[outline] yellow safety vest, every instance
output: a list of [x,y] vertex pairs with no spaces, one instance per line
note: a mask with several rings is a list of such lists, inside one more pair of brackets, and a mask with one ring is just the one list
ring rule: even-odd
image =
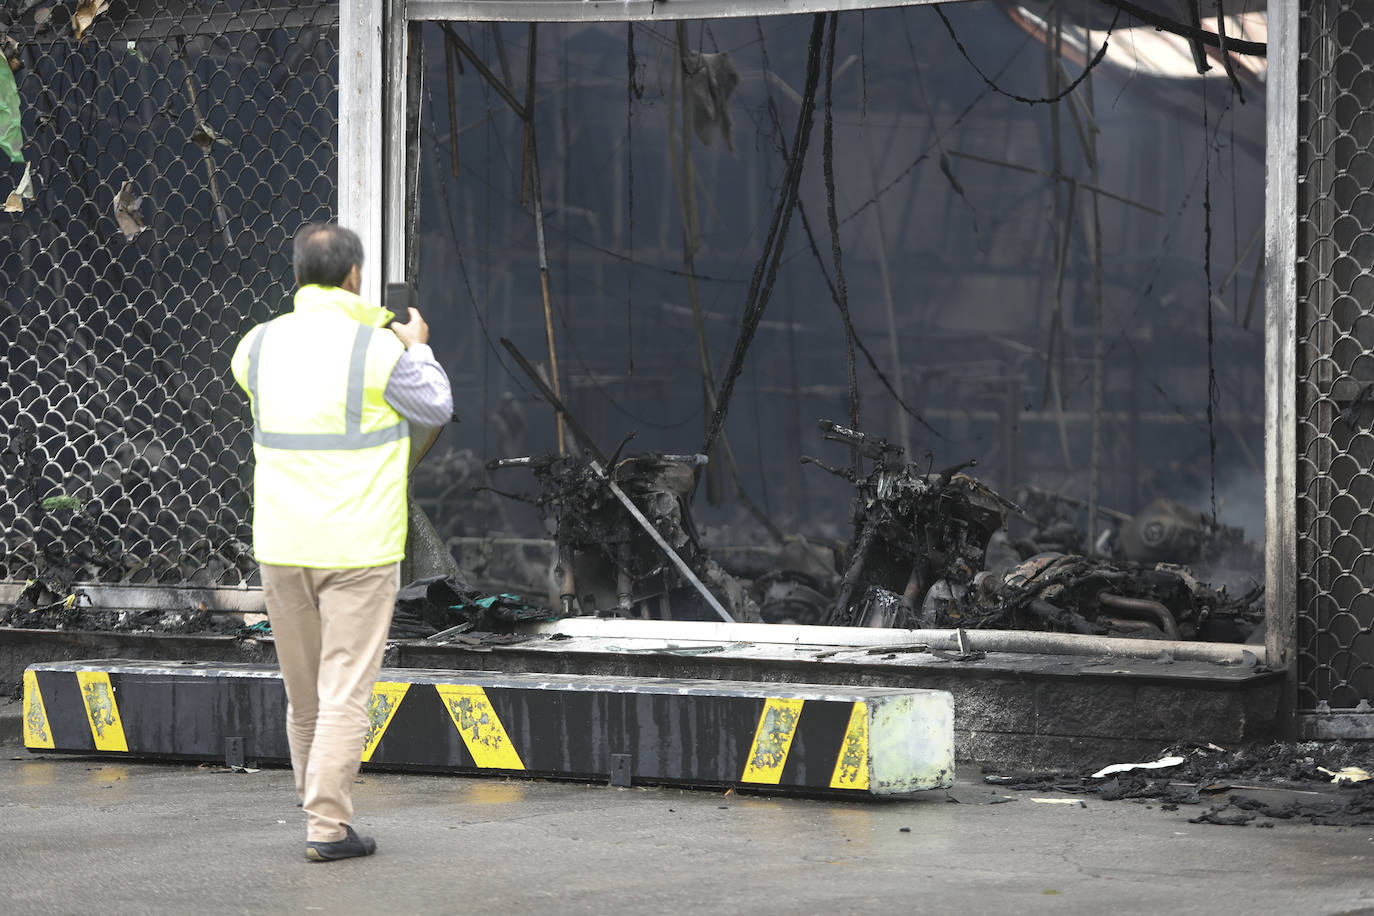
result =
[[261,563],[318,568],[349,568],[383,565],[403,558],[407,526],[406,486],[410,444],[408,424],[383,398],[387,382],[405,347],[386,327],[395,315],[342,289],[311,285],[297,291],[294,311],[253,328],[239,344],[232,359],[232,374],[251,399],[255,461],[253,534],[255,556]]

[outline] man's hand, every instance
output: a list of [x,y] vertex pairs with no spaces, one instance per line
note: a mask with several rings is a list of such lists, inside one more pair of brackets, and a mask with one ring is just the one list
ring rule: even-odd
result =
[[417,309],[412,307],[408,309],[410,320],[406,323],[392,322],[390,327],[407,349],[416,344],[427,344],[429,336],[429,327]]

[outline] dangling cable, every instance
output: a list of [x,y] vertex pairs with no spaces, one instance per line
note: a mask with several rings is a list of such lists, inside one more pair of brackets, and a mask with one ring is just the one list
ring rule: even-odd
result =
[[1213,528],[1218,525],[1218,512],[1216,490],[1216,461],[1217,443],[1215,427],[1215,409],[1220,398],[1215,369],[1213,306],[1212,299],[1211,250],[1212,235],[1210,181],[1210,155],[1211,147],[1206,82],[1205,78],[1202,82],[1203,96],[1204,182],[1204,268],[1206,283],[1206,296],[1207,318],[1206,331],[1208,378],[1207,403],[1207,421],[1209,445],[1209,466],[1210,504]]
[[627,374],[632,376],[634,372],[633,310],[632,304],[635,235],[634,208],[633,133],[633,103],[636,95],[642,96],[643,89],[636,84],[637,64],[634,47],[634,22],[627,23],[627,68],[628,74],[626,124],[627,196],[628,225],[626,300],[628,365]]
[[[832,87],[836,35],[838,27],[838,13],[832,12],[829,19],[829,30],[825,52],[825,95],[823,133],[823,169],[827,202],[827,216],[829,227],[838,306],[845,320],[845,346],[851,429],[862,429],[859,391],[856,371],[854,337],[850,318],[835,198]],[[856,446],[852,451],[853,472],[857,475],[859,471],[859,453]]]
[[[859,352],[863,354],[870,369],[879,381],[905,413],[934,436],[942,440],[948,438],[933,426],[913,407],[907,402],[877,362],[845,311],[840,309],[847,334],[851,336]],[[803,202],[798,199],[797,210],[811,252],[832,299],[839,310],[840,304],[838,292],[828,273],[824,258],[820,251]],[[786,140],[771,90],[765,81],[767,105],[777,140],[777,146],[785,161],[790,159]],[[771,70],[759,19],[754,17],[765,71]],[[862,211],[862,206],[839,223],[844,224]],[[870,203],[877,198],[870,198]]]
[[798,188],[812,126],[824,28],[824,14],[815,14],[808,53],[807,74],[793,147],[793,152],[763,248],[753,274],[743,310],[744,314],[729,366],[723,376],[714,411],[707,428],[700,451],[709,454],[722,430],[737,377],[769,301],[784,251],[786,237],[798,198]]
[[1102,60],[1108,48],[1111,37],[1122,11],[1118,8],[1108,29],[1102,45],[1081,74],[1062,91],[1053,96],[1033,98],[1021,96],[1003,89],[994,82],[972,59],[955,32],[952,25],[938,4],[933,6],[960,53],[978,74],[986,85],[999,94],[1028,105],[1057,103],[1074,91],[1077,87]]

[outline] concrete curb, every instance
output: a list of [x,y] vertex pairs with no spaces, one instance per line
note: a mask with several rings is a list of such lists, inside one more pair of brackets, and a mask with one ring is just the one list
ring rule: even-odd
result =
[[22,700],[17,698],[0,700],[0,746],[7,745],[19,745],[23,744],[22,727]]

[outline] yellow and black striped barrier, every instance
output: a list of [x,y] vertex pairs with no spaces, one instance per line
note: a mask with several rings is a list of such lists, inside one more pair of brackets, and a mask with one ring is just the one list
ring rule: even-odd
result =
[[[380,768],[434,770],[468,774],[499,773],[602,781],[750,787],[886,795],[949,786],[954,778],[952,695],[944,691],[559,675],[384,669],[368,704],[371,723],[362,752],[363,763]],[[230,747],[249,761],[287,763],[284,692],[277,669],[250,665],[101,661],[31,665],[24,676],[24,736],[29,750],[205,760],[224,759]]]

